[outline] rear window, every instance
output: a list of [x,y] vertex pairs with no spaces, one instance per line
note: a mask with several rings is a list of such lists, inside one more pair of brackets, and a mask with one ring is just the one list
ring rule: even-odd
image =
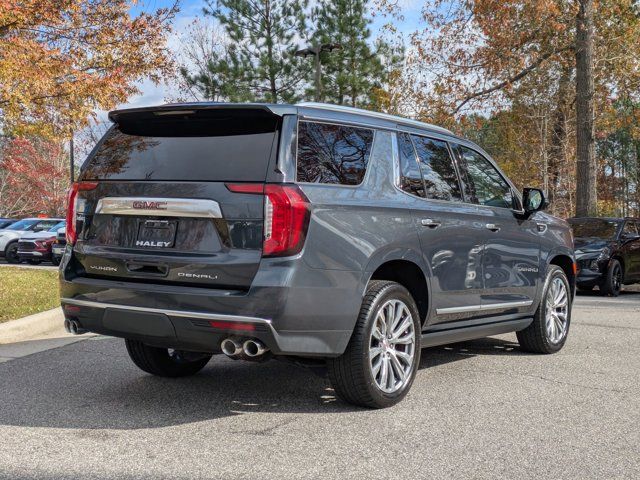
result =
[[368,163],[374,136],[373,130],[340,125],[311,122],[300,122],[298,128],[297,177],[298,182],[349,185],[358,185],[363,181]]
[[105,136],[85,165],[81,175],[83,180],[105,180],[238,181],[264,181],[273,147],[277,140],[278,118],[259,112],[252,116],[244,112],[240,114],[224,111],[192,112],[174,118],[162,116],[154,117],[152,113],[119,117],[118,122]]

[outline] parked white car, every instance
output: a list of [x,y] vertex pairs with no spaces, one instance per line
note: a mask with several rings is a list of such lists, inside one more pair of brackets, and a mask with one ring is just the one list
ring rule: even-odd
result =
[[60,218],[26,218],[15,223],[0,231],[0,257],[4,257],[8,263],[21,263],[17,253],[18,249],[18,241],[23,235],[33,233],[47,231],[64,220]]

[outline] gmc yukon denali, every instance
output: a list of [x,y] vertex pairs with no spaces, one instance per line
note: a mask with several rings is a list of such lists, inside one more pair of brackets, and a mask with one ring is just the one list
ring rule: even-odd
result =
[[66,245],[60,268],[61,298],[67,329],[74,333],[92,332],[124,338],[131,360],[145,372],[170,378],[196,374],[216,353],[243,360],[285,359],[307,366],[325,368],[337,395],[349,403],[374,408],[392,406],[408,393],[418,369],[422,348],[515,331],[522,350],[550,354],[563,348],[569,330],[576,278],[572,235],[567,223],[543,212],[546,202],[542,191],[530,187],[520,194],[481,148],[443,128],[385,114],[322,104],[285,105],[197,103],[111,111],[113,125],[90,154],[69,194]]

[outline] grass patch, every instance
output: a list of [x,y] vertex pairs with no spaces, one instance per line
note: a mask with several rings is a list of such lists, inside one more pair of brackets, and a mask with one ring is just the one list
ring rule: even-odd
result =
[[57,271],[30,269],[15,267],[1,267],[0,272],[0,323],[54,308],[60,305]]

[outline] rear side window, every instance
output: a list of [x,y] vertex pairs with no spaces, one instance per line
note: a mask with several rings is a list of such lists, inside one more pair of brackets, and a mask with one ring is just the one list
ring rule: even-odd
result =
[[48,230],[62,222],[59,221],[61,220],[44,220],[39,222],[32,228],[35,230],[42,230],[40,231]]
[[370,156],[374,135],[373,130],[348,126],[302,121],[298,126],[297,177],[298,182],[349,185],[357,185],[363,182]]
[[461,193],[457,173],[448,149],[446,142],[419,136],[412,135],[412,137],[420,163],[425,186],[426,198],[441,200],[456,201],[461,201]]
[[425,197],[425,190],[420,167],[417,160],[416,153],[409,135],[405,133],[398,133],[398,144],[400,164],[400,188],[406,192],[419,197]]
[[458,146],[462,170],[465,171],[467,179],[468,193],[472,202],[482,205],[505,208],[514,208],[514,200],[511,188],[498,171],[490,162],[479,153],[469,148],[462,146]]
[[278,120],[261,112],[220,110],[222,111],[197,111],[184,116],[169,117],[148,115],[141,118],[128,118],[124,116],[106,135],[84,167],[81,175],[83,180],[216,181],[265,181],[273,145],[277,142]]

